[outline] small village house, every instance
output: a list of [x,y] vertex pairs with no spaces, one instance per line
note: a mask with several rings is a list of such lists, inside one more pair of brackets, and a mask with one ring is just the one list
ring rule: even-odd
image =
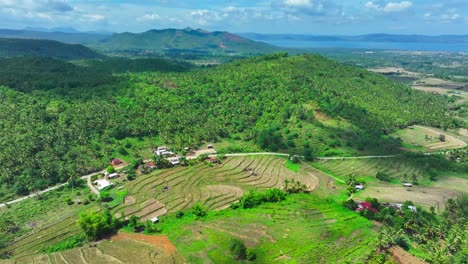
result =
[[113,159],[112,160],[110,163],[112,166],[116,166],[122,164],[123,162],[123,161],[117,158]]
[[114,179],[119,177],[119,174],[117,173],[112,173],[108,175],[107,178],[110,179]]
[[99,179],[92,182],[95,184],[99,191],[100,191],[108,187],[114,185],[106,179]]

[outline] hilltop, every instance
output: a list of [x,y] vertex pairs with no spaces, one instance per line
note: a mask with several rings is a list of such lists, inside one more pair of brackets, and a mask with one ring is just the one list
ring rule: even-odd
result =
[[131,52],[142,55],[160,54],[177,54],[212,55],[238,55],[261,54],[279,50],[279,49],[270,45],[255,41],[226,32],[215,31],[211,32],[200,29],[196,30],[189,28],[183,29],[174,29],[152,30],[141,33],[128,33],[114,34],[103,40],[90,44],[91,46],[107,52],[127,53]]
[[54,40],[66,43],[78,43],[107,53],[114,54],[134,55],[143,56],[158,56],[162,55],[172,57],[190,59],[208,56],[245,56],[262,54],[284,50],[265,43],[255,41],[227,32],[218,31],[212,32],[201,29],[196,29],[187,28],[183,29],[173,29],[151,30],[141,33],[131,33],[127,32],[123,33],[105,34],[58,32],[48,32],[25,30],[20,30],[0,29],[0,37],[5,38],[40,39]]
[[48,57],[68,60],[83,59],[100,59],[105,57],[105,56],[94,51],[89,48],[79,44],[67,44],[52,40],[26,39],[20,39],[0,38],[0,57],[34,56]]

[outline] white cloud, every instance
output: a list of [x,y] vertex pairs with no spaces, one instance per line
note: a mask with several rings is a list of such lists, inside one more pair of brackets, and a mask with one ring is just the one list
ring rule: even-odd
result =
[[408,1],[396,2],[390,2],[384,5],[380,5],[370,1],[365,4],[366,8],[387,13],[404,11],[412,7],[413,3]]
[[138,18],[137,17],[137,21],[141,22],[150,21],[160,20],[161,18],[158,14],[152,13],[150,14],[145,14],[145,15]]
[[412,2],[406,1],[402,1],[404,2],[396,3],[391,2],[386,5],[383,9],[384,12],[398,12],[403,11],[409,8],[413,5]]
[[310,7],[312,4],[310,0],[284,0],[284,5],[292,7]]

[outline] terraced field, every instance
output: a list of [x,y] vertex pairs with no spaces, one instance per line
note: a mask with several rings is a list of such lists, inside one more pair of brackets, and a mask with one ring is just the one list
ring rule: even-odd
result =
[[286,158],[274,156],[262,156],[250,157],[234,157],[228,158],[221,164],[211,166],[201,163],[191,167],[178,167],[173,169],[158,171],[148,175],[141,176],[134,181],[127,183],[128,195],[125,199],[125,203],[114,209],[119,217],[123,214],[127,217],[135,215],[145,220],[168,213],[189,208],[196,202],[200,202],[211,210],[218,210],[223,209],[239,199],[245,191],[252,188],[259,189],[264,189],[276,187],[281,188],[284,180],[294,178],[304,183],[312,190],[318,186],[318,178],[311,173],[296,173],[289,170],[285,167]]
[[101,264],[122,263],[159,263],[170,264],[185,263],[184,259],[178,253],[170,241],[164,236],[149,236],[138,234],[119,234],[108,241],[104,241],[93,247],[83,247],[47,255],[43,254],[32,256],[23,257],[13,260],[0,260],[0,263],[11,264],[41,263],[62,264],[86,264],[97,263]]
[[82,233],[76,223],[79,212],[87,210],[100,210],[96,204],[80,205],[66,205],[63,195],[75,195],[79,192],[86,192],[85,188],[72,191],[68,189],[54,191],[45,195],[40,199],[31,199],[11,206],[11,208],[3,208],[1,214],[11,214],[12,220],[16,222],[21,230],[16,236],[14,242],[0,249],[0,254],[13,256],[19,258],[40,253],[43,248],[56,244],[76,235]]
[[372,229],[373,224],[368,220],[332,201],[328,201],[311,194],[290,195],[287,200],[280,203],[264,204],[260,207],[246,210],[229,210],[218,212],[212,212],[210,217],[202,221],[183,223],[184,219],[170,221],[173,228],[168,235],[178,249],[186,258],[189,263],[236,263],[229,252],[229,242],[233,238],[241,239],[249,249],[253,249],[257,256],[255,263],[364,263],[365,255],[369,253],[376,239],[376,235]]
[[313,164],[315,166],[324,171],[332,174],[342,179],[346,179],[349,175],[353,175],[356,177],[375,177],[377,172],[382,172],[387,174],[391,177],[400,181],[411,180],[412,175],[415,174],[420,182],[424,177],[423,171],[419,168],[397,158],[383,158],[381,159],[357,159],[335,160],[324,160]]
[[[164,170],[159,170],[147,175],[138,176],[136,180],[125,183],[124,188],[129,192],[123,202],[111,210],[118,216],[127,216],[135,215],[145,221],[157,216],[190,208],[193,204],[200,202],[211,210],[219,210],[229,207],[231,203],[236,202],[248,189],[266,189],[276,187],[281,188],[285,179],[296,179],[307,185],[310,190],[318,190],[320,185],[328,186],[328,182],[324,183],[323,175],[318,175],[310,166],[305,166],[297,173],[286,168],[285,163],[288,160],[284,157],[266,155],[262,156],[232,157],[225,159],[223,163],[212,166],[202,163],[189,167],[180,167]],[[76,224],[79,212],[85,210],[99,210],[95,203],[87,206],[79,205],[68,206],[63,202],[63,198],[58,197],[53,201],[58,204],[53,211],[44,216],[44,220],[39,220],[40,225],[32,229],[9,246],[0,250],[0,254],[8,254],[16,259],[29,260],[23,263],[42,263],[34,255],[38,254],[45,248],[63,241],[82,232]],[[83,249],[84,251],[50,255],[41,257],[52,263],[62,263],[59,259],[66,259],[69,263],[70,257],[63,254],[72,254],[83,255],[85,260],[90,254],[90,259],[100,259],[100,253],[94,249]],[[50,203],[50,200],[44,200],[40,203]],[[112,259],[106,256],[107,261]],[[78,263],[87,263],[86,260]],[[21,203],[15,206],[21,207]]]

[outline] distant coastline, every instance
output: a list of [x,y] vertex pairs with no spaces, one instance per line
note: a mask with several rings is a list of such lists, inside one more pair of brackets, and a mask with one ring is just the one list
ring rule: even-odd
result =
[[420,51],[445,52],[463,52],[468,53],[468,43],[435,43],[413,42],[376,42],[364,41],[360,42],[354,41],[311,41],[289,40],[261,40],[264,42],[275,46],[289,48],[341,48],[358,49],[381,50],[397,50]]
[[422,51],[447,52],[468,52],[468,35],[451,35],[435,36],[413,35],[374,34],[354,36],[332,36],[310,35],[284,34],[269,34],[247,33],[242,33],[238,35],[254,40],[261,41],[278,47],[297,48],[337,48],[395,50]]

